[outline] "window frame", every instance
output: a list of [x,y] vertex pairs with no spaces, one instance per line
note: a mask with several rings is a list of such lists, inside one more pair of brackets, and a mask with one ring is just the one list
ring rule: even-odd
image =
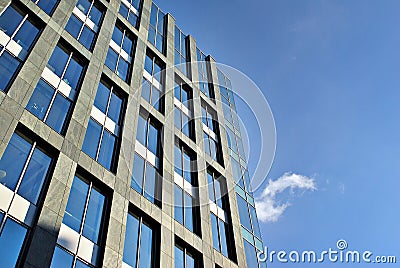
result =
[[[175,79],[174,96],[174,124],[176,128],[186,136],[195,142],[195,129],[194,131],[195,126],[193,120],[193,92],[181,79]],[[181,128],[177,126],[175,121],[176,113],[179,113],[180,123]],[[183,96],[182,92],[185,91],[188,97],[187,101],[183,102],[182,97]],[[179,95],[179,99],[176,95],[176,88],[179,87],[180,94]],[[185,126],[184,127],[185,122],[188,128],[188,133],[186,134],[184,130]],[[184,116],[188,117],[187,124],[184,120]]]
[[[163,114],[164,112],[164,105],[165,83],[165,63],[160,59],[152,52],[148,50],[145,56],[145,65],[148,58],[150,59],[152,64],[151,69],[151,74],[147,71],[145,66],[143,72],[143,80],[141,93],[141,97],[159,112]],[[149,100],[144,96],[145,92],[144,87],[145,83],[149,83]],[[153,104],[153,97],[154,91],[158,91],[159,97]],[[162,71],[156,73],[156,66]],[[160,79],[159,80],[155,77],[158,76],[158,74]]]
[[[165,35],[166,30],[166,26],[165,17],[166,15],[153,1],[150,13],[149,34],[147,40],[159,51],[163,54],[167,53],[166,52]],[[156,20],[155,25],[152,24],[151,19],[151,14],[153,11],[153,9],[156,9]],[[158,36],[161,36],[161,50],[160,50],[157,42]],[[150,31],[154,29],[154,40],[150,40]],[[163,25],[160,26],[159,22],[162,20]],[[159,30],[160,27],[162,27],[162,31]]]
[[[141,0],[139,0],[138,8],[131,3],[136,0],[122,0],[120,6],[119,11],[118,9],[118,14],[121,14],[134,28],[138,28],[140,23],[142,9],[143,1]],[[126,6],[125,7],[128,11],[126,18],[121,12],[122,5]],[[132,12],[134,17],[135,15],[136,21],[135,25],[134,26],[130,20],[132,14]]]
[[[16,260],[16,267],[19,267],[23,262],[27,252],[28,246],[30,242],[45,198],[54,169],[57,158],[57,153],[53,148],[49,146],[36,135],[22,125],[18,125],[12,137],[16,135],[30,146],[27,157],[24,162],[21,172],[18,177],[17,184],[14,189],[11,189],[6,186],[2,186],[13,192],[14,195],[24,199],[37,208],[33,215],[28,222],[25,222],[17,216],[13,215],[13,212],[10,212],[10,207],[14,204],[14,200],[9,203],[7,212],[0,208],[0,212],[4,215],[0,219],[0,235],[3,231],[7,220],[10,220],[27,230]],[[33,159],[33,155],[36,150],[38,150],[49,158],[50,160],[42,183],[40,189],[37,194],[36,202],[34,203],[19,194],[17,194],[26,174],[28,168]],[[1,160],[4,156],[5,150],[0,158]],[[9,145],[4,149],[6,150]]]
[[207,58],[203,52],[198,48],[196,48],[197,61],[198,73],[198,86],[200,90],[204,95],[210,99],[215,102],[215,96],[213,88],[211,87],[210,80],[210,76],[208,68],[209,61],[208,63]]
[[[121,143],[123,128],[123,123],[125,115],[126,105],[127,100],[126,96],[122,90],[113,83],[104,78],[102,78],[97,89],[96,96],[101,84],[105,87],[110,90],[109,97],[108,95],[105,115],[99,108],[97,108],[93,102],[92,111],[89,120],[92,120],[101,127],[100,136],[97,147],[96,152],[95,158],[90,157],[107,169],[114,173],[116,172],[118,163],[119,150]],[[105,167],[102,163],[99,162],[100,153],[103,142],[105,131],[115,138],[115,141],[111,158],[110,168]],[[113,94],[120,98],[121,102],[120,113],[118,122],[114,122],[108,115],[111,101]],[[104,117],[104,123],[99,122],[93,115],[93,109],[96,109],[103,113]],[[110,120],[116,124],[115,128],[114,133],[109,130],[107,126],[107,121]],[[82,146],[82,151],[86,153],[83,148],[85,143],[86,137],[87,132],[90,126],[88,126]]]
[[194,263],[194,268],[200,268],[204,267],[203,265],[203,261],[202,254],[195,249],[182,239],[175,235],[174,252],[174,266],[172,267],[176,267],[177,263],[176,262],[177,259],[175,255],[177,249],[181,251],[183,254],[184,259],[183,260],[184,264],[180,267],[186,268],[190,268],[191,267],[187,267],[187,258],[188,254],[193,259]]
[[[202,124],[203,134],[204,150],[205,154],[212,158],[212,159],[217,161],[223,167],[223,158],[221,145],[221,141],[219,129],[219,124],[217,119],[216,121],[216,112],[203,101],[201,105],[202,109]],[[214,147],[215,153],[213,150]]]
[[[134,152],[135,158],[138,157],[142,159],[144,163],[142,175],[139,182],[137,178],[134,178],[134,174],[132,174],[131,184],[131,188],[159,207],[161,207],[162,203],[162,177],[163,167],[162,169],[163,161],[163,151],[161,150],[162,142],[162,126],[153,116],[143,109],[141,109],[139,113],[139,117],[145,122],[145,145],[138,139],[139,128],[138,130],[139,124],[137,124],[137,131],[135,141],[135,150]],[[147,164],[154,168],[155,172],[154,191],[154,196],[150,196],[146,192],[147,170]],[[150,150],[149,144],[150,130],[152,126],[157,132],[157,143],[155,146],[156,151],[155,153]],[[133,170],[137,164],[134,158]],[[149,152],[151,155],[148,157]],[[152,155],[154,155],[154,160],[152,156]]]
[[[72,267],[76,267],[75,266],[78,260],[79,261],[90,267],[100,267],[103,261],[106,240],[107,238],[107,231],[109,223],[111,204],[111,195],[109,189],[90,174],[86,171],[79,167],[78,168],[74,176],[74,182],[76,178],[88,186],[88,188],[85,197],[84,211],[83,211],[79,228],[79,232],[74,230],[64,222],[64,218],[67,212],[67,207],[65,209],[63,214],[62,225],[69,228],[79,235],[76,253],[71,252],[67,247],[58,243],[58,238],[54,249],[58,248],[73,257]],[[88,207],[89,209],[89,203],[91,199],[92,190],[96,191],[104,197],[104,201],[98,234],[98,242],[96,243],[89,238],[83,235],[85,225],[87,217]],[[97,245],[99,250],[97,257],[96,264],[90,263],[81,256],[78,255],[82,236],[86,239],[91,241],[95,245]],[[67,202],[67,206],[70,200],[71,191],[70,191]],[[52,261],[53,261],[55,249],[52,256]],[[58,236],[59,239],[60,232]]]
[[[87,49],[90,51],[93,51],[94,46],[96,42],[98,36],[99,30],[101,27],[104,17],[105,13],[102,4],[101,6],[99,1],[92,0],[88,0],[89,3],[90,1],[90,6],[88,10],[86,16],[76,5],[80,2],[78,1],[73,10],[65,28],[66,31],[75,39]],[[76,38],[67,30],[67,27],[73,16],[80,21],[81,24],[80,29]],[[87,28],[94,33],[93,39],[88,47],[81,42],[80,38],[85,27]],[[98,25],[90,19],[90,15],[93,8],[93,7],[97,9],[101,13],[101,17],[99,21]],[[80,16],[85,16],[85,20],[83,22]],[[81,14],[75,14],[75,12],[81,12]],[[91,26],[93,22],[93,30]],[[87,21],[91,22],[92,23],[87,23]]]
[[[117,20],[117,21],[114,27],[113,34],[117,28],[122,34],[122,39],[120,44],[116,43],[111,37],[108,48],[104,65],[108,68],[114,73],[123,81],[129,85],[130,83],[132,72],[134,57],[136,47],[137,39],[133,33],[125,26]],[[121,60],[127,62],[128,66],[126,76],[125,78],[120,76],[118,72],[119,68],[119,64]],[[108,65],[108,61],[110,50],[117,55],[117,59],[114,67],[112,68]],[[125,38],[127,38],[131,41],[132,45],[131,50],[129,53],[123,49]],[[127,55],[123,56],[121,52],[125,52]],[[123,58],[127,56],[127,59]]]
[[[128,212],[126,217],[130,216],[137,219],[139,223],[139,227],[137,237],[136,257],[135,264],[136,264],[134,268],[139,268],[140,260],[140,251],[141,239],[143,224],[152,230],[152,242],[151,259],[152,259],[151,263],[151,267],[158,267],[160,259],[160,225],[147,215],[139,209],[131,204],[130,203]],[[122,262],[125,263],[124,260],[125,250],[126,240],[123,251]],[[124,239],[126,239],[127,230],[126,230]],[[128,226],[125,227],[128,228]]]
[[[179,27],[175,25],[175,38],[173,39],[175,40],[174,49],[175,52],[174,57],[175,57],[174,62],[175,67],[180,70],[182,74],[189,78],[191,78],[189,65],[187,64],[188,60],[188,47],[186,39],[187,41],[187,36],[183,34]],[[179,41],[179,47],[177,48],[176,42]],[[179,59],[176,57],[179,56]],[[178,34],[180,35],[176,36]]]

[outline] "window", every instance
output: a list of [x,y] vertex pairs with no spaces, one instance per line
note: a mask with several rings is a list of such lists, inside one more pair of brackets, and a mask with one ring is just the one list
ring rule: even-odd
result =
[[92,50],[96,36],[98,32],[103,15],[103,13],[99,7],[97,7],[94,0],[79,0],[74,8],[71,16],[66,26],[66,30],[76,39],[84,46],[89,50]]
[[59,0],[30,0],[32,1],[40,7],[43,11],[49,15],[51,15],[55,9],[56,5],[58,4]]
[[222,178],[223,177],[217,177],[216,173],[213,172],[209,170],[207,172],[207,177],[208,187],[209,197],[210,201],[211,201],[221,208],[223,208],[223,204],[222,199],[223,195],[226,194],[226,190],[224,187],[224,182]]
[[200,89],[207,97],[212,98],[214,97],[210,86],[209,83],[207,71],[207,63],[205,55],[197,47],[197,58],[199,83],[199,87]]
[[186,88],[182,82],[175,82],[174,93],[175,98],[174,99],[175,108],[174,115],[175,126],[187,136],[193,140],[194,140],[194,134],[193,123],[191,120],[193,112],[192,111],[192,98],[191,91],[187,88]]
[[0,161],[0,259],[3,267],[16,267],[25,241],[28,233],[33,226],[38,209],[38,203],[46,181],[49,176],[52,158],[39,147],[36,142],[29,141],[24,137],[18,133],[14,133]]
[[10,83],[25,60],[38,36],[40,30],[31,18],[32,17],[12,5],[9,5],[0,16],[0,91],[6,91],[10,85]]
[[103,80],[100,82],[92,109],[88,127],[83,144],[82,150],[92,158],[97,161],[106,168],[112,171],[116,170],[117,161],[118,155],[117,151],[122,130],[124,99],[120,94],[117,88]]
[[162,112],[162,101],[164,89],[164,73],[163,69],[164,64],[158,59],[154,56],[148,53],[146,56],[145,61],[143,77],[142,90],[142,97],[154,107],[159,111]]
[[132,26],[136,27],[138,26],[140,10],[140,0],[122,0],[121,3],[120,7],[119,12],[123,17],[127,19]]
[[188,70],[186,62],[187,61],[186,42],[186,37],[182,32],[176,25],[175,27],[175,57],[174,55],[175,62],[175,66],[186,76],[188,76]]
[[237,194],[237,200],[239,212],[240,220],[241,224],[250,231],[252,231],[251,223],[248,208],[247,202],[241,196]]
[[176,173],[189,183],[194,186],[197,186],[196,183],[195,171],[196,169],[195,159],[192,153],[184,146],[177,141],[175,144],[174,151],[174,169]]
[[160,172],[161,172],[161,137],[160,128],[153,118],[143,113],[141,113],[138,119],[138,124],[136,141],[135,146],[135,152],[132,178],[131,183],[131,187],[138,192],[143,195],[150,201],[160,206],[161,196],[161,184],[162,180]]
[[152,44],[162,53],[164,53],[164,19],[165,15],[158,7],[158,6],[153,3],[152,5],[151,12],[149,30],[148,37],[148,41]]
[[258,262],[257,253],[260,250],[255,249],[248,241],[244,240],[243,239],[244,244],[244,248],[246,259],[247,267],[261,268],[265,268],[267,267],[266,262]]
[[0,212],[2,228],[0,238],[0,258],[3,267],[17,267],[17,262],[27,234],[28,230],[26,227],[19,223],[8,217],[4,217],[4,213]]
[[35,89],[27,105],[26,109],[59,133],[64,134],[68,123],[73,104],[76,99],[83,75],[84,65],[80,60],[76,52],[74,52],[59,44],[55,49],[47,64]]
[[176,240],[174,252],[174,263],[175,263],[174,267],[177,268],[198,268],[203,267],[202,259],[201,258],[201,254],[176,237],[175,241]]
[[128,82],[132,61],[132,57],[134,45],[133,39],[128,31],[119,26],[115,26],[110,42],[110,46],[107,54],[105,63],[107,67],[108,67],[126,82]]
[[174,180],[175,184],[174,189],[174,196],[175,204],[174,215],[176,220],[192,232],[193,232],[200,236],[200,224],[194,220],[200,218],[197,199],[198,199],[197,178],[195,175],[195,159],[191,153],[181,144],[177,141],[174,148],[174,167],[175,165]]
[[208,170],[207,173],[208,187],[210,202],[210,207],[211,215],[210,213],[213,244],[214,248],[225,256],[233,260],[236,260],[235,246],[234,245],[232,232],[232,226],[230,216],[229,197],[228,199],[226,180],[211,170]]
[[66,208],[60,230],[57,241],[57,245],[54,252],[51,266],[52,268],[65,267],[100,267],[101,254],[105,238],[104,231],[106,224],[105,213],[106,215],[106,198],[105,194],[90,182],[84,179],[79,176],[75,176],[72,185]]
[[221,154],[220,156],[221,149],[220,149],[218,124],[215,119],[215,112],[210,108],[204,104],[202,106],[202,115],[204,142],[205,153],[213,159],[217,161],[221,164],[223,160]]
[[150,221],[135,213],[129,213],[128,215],[126,227],[125,240],[123,258],[123,267],[140,268],[149,268],[156,267],[159,261],[159,251],[158,246],[159,244],[158,229],[156,225]]
[[228,257],[228,251],[227,240],[229,236],[227,234],[227,224],[221,219],[213,213],[211,213],[212,236],[213,238],[213,245],[216,250],[220,252],[225,256]]

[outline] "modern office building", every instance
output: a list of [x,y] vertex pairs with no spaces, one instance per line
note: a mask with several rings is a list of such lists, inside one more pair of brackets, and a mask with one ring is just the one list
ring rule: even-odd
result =
[[266,267],[257,262],[256,252],[262,250],[262,242],[252,195],[231,83],[217,66],[213,58],[204,54],[197,46],[194,37],[182,33],[172,16],[164,13],[150,0],[0,0],[0,267],[186,267]]

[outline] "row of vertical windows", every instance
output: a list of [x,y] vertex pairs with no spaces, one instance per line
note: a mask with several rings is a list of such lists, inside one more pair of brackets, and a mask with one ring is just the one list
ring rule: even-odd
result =
[[218,80],[225,119],[226,130],[232,170],[232,174],[236,184],[236,196],[242,232],[245,253],[247,266],[257,268],[266,267],[266,263],[259,263],[257,259],[257,252],[263,250],[261,235],[253,199],[250,187],[250,180],[245,160],[245,155],[241,138],[239,122],[236,113],[236,108],[230,80],[217,68],[218,76]]
[[[77,174],[73,181],[52,261],[51,267],[99,267],[103,250],[105,236],[104,229],[106,225],[105,217],[108,195],[91,181]],[[51,163],[51,158],[40,149],[38,149],[36,143],[30,143],[18,134],[14,134],[0,162],[0,169],[3,175],[1,187],[13,190],[19,195],[36,205]],[[126,245],[124,256],[124,262],[133,267],[150,267],[156,257],[148,254],[155,254],[153,249],[155,245],[152,238],[153,228],[136,215],[129,214],[128,217]],[[17,230],[21,238],[15,237],[14,241],[16,245],[3,250],[7,255],[8,261],[12,260],[9,256],[16,256],[13,260],[16,264],[19,257],[20,251],[23,246],[25,234],[29,231],[29,226],[17,222],[12,216],[5,213],[11,210],[1,208],[1,221],[4,229],[0,239],[0,246],[5,249],[5,241]],[[212,213],[211,218],[213,229],[213,236],[214,246],[226,256],[230,255],[228,248],[230,236],[228,222],[228,217],[224,220]],[[176,208],[184,208],[184,212],[176,212],[176,218],[179,222],[179,215],[182,215],[183,223],[190,231],[196,232],[194,219],[198,218],[194,208],[194,196],[182,194],[183,191],[175,195],[176,199],[183,201],[179,207],[179,201]],[[198,186],[192,171],[185,176],[182,171],[187,169],[192,170],[194,160],[182,146],[177,145],[176,161],[181,163],[180,169],[175,170],[194,186]],[[210,191],[210,198],[227,211],[227,200],[223,201],[218,197],[226,190],[225,181],[209,170],[208,175],[212,182],[212,191]],[[143,246],[134,247],[129,245],[136,245],[143,242]],[[85,250],[88,246],[94,250],[89,252]],[[196,267],[189,261],[188,267]],[[140,260],[139,254],[147,255]],[[139,247],[141,253],[137,252]],[[3,195],[1,199],[3,205]],[[138,237],[142,237],[139,242]]]
[[[80,82],[80,78],[84,71],[84,63],[78,61],[73,53],[61,46],[57,46],[52,56],[55,59],[63,59],[59,61],[50,59],[47,68],[59,78],[63,82],[69,87],[69,94],[65,94],[64,89],[56,87],[53,84],[42,77],[38,84],[27,108],[39,118],[60,133],[64,132],[65,125],[74,100],[76,98]],[[113,155],[115,151],[116,137],[117,133],[119,129],[118,120],[114,120],[115,128],[112,132],[106,125],[106,122],[98,122],[94,115],[90,120],[88,130],[86,134],[85,140],[92,140],[89,138],[99,136],[98,142],[94,143],[96,147],[90,148],[89,142],[84,142],[83,150],[92,157],[107,168],[111,169]],[[109,59],[113,57],[107,54],[108,64],[106,60],[106,65],[112,69],[125,80],[127,79],[129,70],[129,64],[127,68],[119,65],[121,60],[131,59],[125,55],[125,47],[130,47],[132,53],[133,45],[131,39],[125,38],[127,33],[116,27],[119,31],[114,31],[112,40],[120,48],[114,68]],[[90,16],[90,10],[96,10],[92,2],[85,1],[91,5],[87,8],[80,9],[79,3],[84,1],[79,1],[77,7],[84,15],[86,11],[86,21],[81,20],[80,33],[76,37],[81,43],[80,36],[87,26],[86,23]],[[112,117],[106,110],[102,111],[97,105],[95,100],[95,107],[105,115],[105,120]],[[144,179],[146,171],[143,171],[142,188],[145,184]],[[104,158],[104,160],[101,153],[104,141]],[[110,92],[108,96],[113,96],[113,89],[109,88]],[[115,45],[110,44],[110,48],[115,52]],[[213,155],[212,151],[214,146],[210,145],[210,155]],[[120,44],[115,41],[121,35]],[[99,94],[101,86],[107,87],[102,84],[99,87],[97,94]],[[60,247],[60,249],[69,254],[65,248]],[[38,104],[44,98],[45,102]],[[95,155],[89,150],[96,151]],[[152,195],[154,199],[156,189]],[[55,119],[51,119],[53,113]],[[80,258],[76,258],[75,263]],[[91,45],[86,48],[90,49]],[[67,31],[71,31],[68,27]],[[65,66],[63,63],[65,58]],[[112,97],[111,98],[107,101],[111,101]],[[106,106],[111,104],[107,103]]]

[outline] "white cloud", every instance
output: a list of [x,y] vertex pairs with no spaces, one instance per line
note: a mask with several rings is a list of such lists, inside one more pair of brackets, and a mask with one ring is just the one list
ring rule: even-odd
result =
[[314,179],[309,177],[292,173],[286,173],[275,181],[269,180],[268,184],[260,196],[257,197],[255,201],[258,217],[259,220],[263,222],[276,222],[279,218],[284,212],[290,204],[288,201],[280,205],[276,199],[276,195],[283,192],[287,189],[290,189],[292,195],[295,189],[308,190],[314,191],[317,189],[315,183]]

